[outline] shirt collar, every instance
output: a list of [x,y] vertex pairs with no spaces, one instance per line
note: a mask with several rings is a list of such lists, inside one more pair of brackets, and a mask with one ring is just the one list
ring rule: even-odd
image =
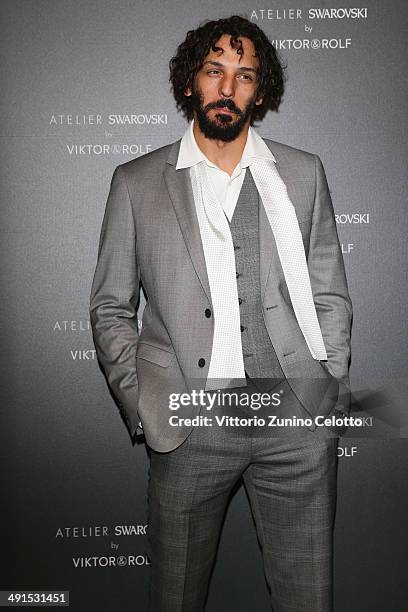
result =
[[[199,147],[194,136],[193,129],[194,121],[193,119],[185,132],[182,138],[175,170],[193,166],[198,163],[205,161],[209,166],[216,167],[204,154]],[[240,167],[243,168],[249,166],[254,158],[270,159],[276,163],[276,159],[262,138],[256,132],[252,127],[249,127],[247,140],[243,152],[240,162]]]

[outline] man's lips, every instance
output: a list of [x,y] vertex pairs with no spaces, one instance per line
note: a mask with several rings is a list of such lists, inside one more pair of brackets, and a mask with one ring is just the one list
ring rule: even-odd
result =
[[229,108],[215,108],[214,110],[216,115],[224,115],[230,117],[237,114],[233,111],[229,110]]

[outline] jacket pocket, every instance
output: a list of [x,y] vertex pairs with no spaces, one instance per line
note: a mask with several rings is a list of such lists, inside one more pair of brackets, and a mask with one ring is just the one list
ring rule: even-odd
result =
[[174,352],[149,344],[142,341],[138,342],[136,357],[138,359],[143,359],[147,361],[151,362],[162,367],[168,367],[172,360],[176,356]]

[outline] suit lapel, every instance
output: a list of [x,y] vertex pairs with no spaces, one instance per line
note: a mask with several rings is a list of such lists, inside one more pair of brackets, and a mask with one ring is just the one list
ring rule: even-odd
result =
[[261,296],[263,302],[268,284],[269,277],[277,278],[279,258],[275,241],[261,198],[259,196],[259,238],[260,260],[260,274]]
[[173,144],[169,156],[165,170],[165,178],[168,190],[185,243],[188,250],[197,275],[210,303],[211,303],[211,296],[208,279],[204,254],[191,184],[189,168],[175,169],[180,144],[180,140]]

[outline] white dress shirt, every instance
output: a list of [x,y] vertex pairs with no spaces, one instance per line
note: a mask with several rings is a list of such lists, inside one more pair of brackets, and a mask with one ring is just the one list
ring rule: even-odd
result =
[[193,131],[194,119],[183,135],[180,146],[178,158],[176,166],[176,170],[183,168],[190,167],[204,160],[206,163],[206,168],[208,179],[213,187],[214,193],[218,201],[223,208],[228,220],[231,221],[239,195],[245,177],[246,169],[250,164],[252,159],[257,158],[270,159],[276,161],[270,150],[261,137],[257,134],[253,128],[249,128],[247,139],[241,159],[235,168],[231,176],[226,172],[217,166],[206,157],[197,144]]

